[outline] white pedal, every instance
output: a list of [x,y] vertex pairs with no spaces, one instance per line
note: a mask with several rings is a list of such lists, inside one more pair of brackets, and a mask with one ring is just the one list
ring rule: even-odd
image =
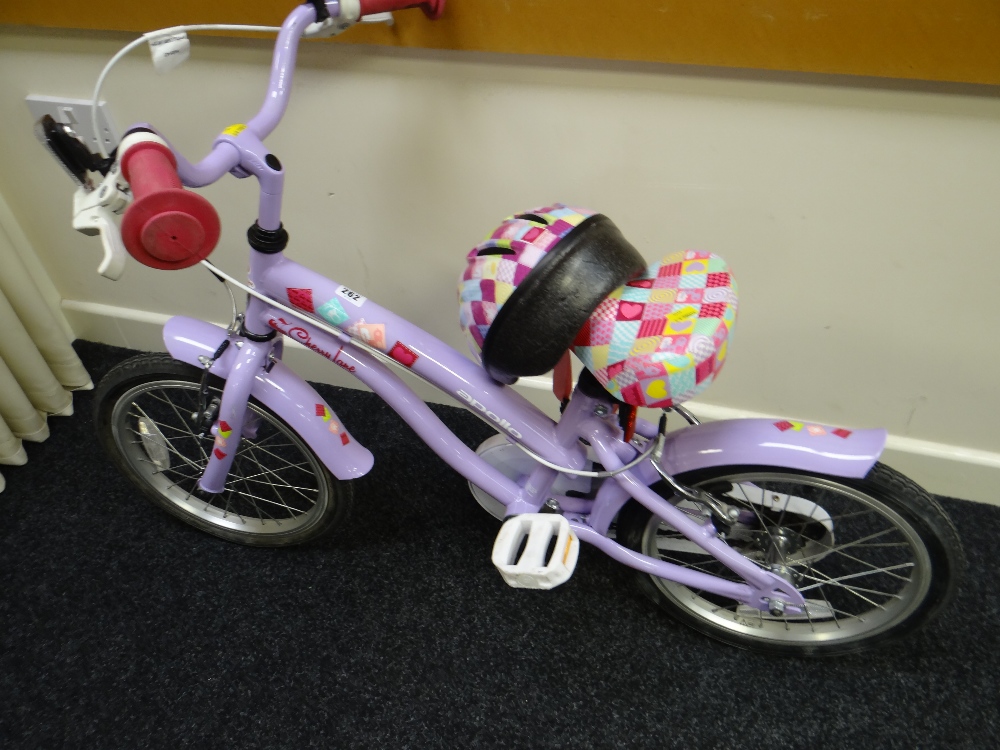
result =
[[503,577],[506,583],[512,587],[548,590],[565,582],[570,578],[576,566],[579,554],[579,541],[564,517],[557,514],[523,514],[506,519],[498,533],[492,554],[492,561]]

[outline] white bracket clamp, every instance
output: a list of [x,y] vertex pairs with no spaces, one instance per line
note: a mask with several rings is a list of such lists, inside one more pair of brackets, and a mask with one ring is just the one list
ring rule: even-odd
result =
[[159,73],[164,74],[176,68],[188,59],[190,55],[190,41],[184,27],[177,26],[146,33],[143,37],[147,40],[155,70]]
[[558,514],[540,513],[514,516],[504,522],[496,539],[492,554],[492,561],[503,577],[506,583],[512,587],[548,590],[567,581],[575,569],[579,554],[579,541],[564,517]]

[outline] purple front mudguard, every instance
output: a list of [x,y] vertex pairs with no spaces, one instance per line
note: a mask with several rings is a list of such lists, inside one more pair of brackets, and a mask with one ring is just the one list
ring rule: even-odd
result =
[[[339,479],[350,479],[365,475],[373,466],[374,458],[370,451],[360,444],[349,434],[337,415],[312,387],[278,360],[268,372],[260,371],[256,376],[250,393],[299,433],[333,475]],[[199,356],[211,357],[227,335],[225,330],[206,322],[182,316],[171,317],[164,327],[164,341],[168,351],[172,357],[200,368]],[[214,364],[211,371],[224,379],[228,379],[231,369],[236,362],[238,349],[231,345]],[[337,432],[330,430],[331,423],[337,426]]]
[[882,429],[850,430],[823,425],[785,420],[751,419],[738,419],[714,422],[686,428],[667,435],[661,465],[671,475],[709,467],[747,465],[781,467],[850,478],[862,478],[868,473],[883,451],[888,433]]

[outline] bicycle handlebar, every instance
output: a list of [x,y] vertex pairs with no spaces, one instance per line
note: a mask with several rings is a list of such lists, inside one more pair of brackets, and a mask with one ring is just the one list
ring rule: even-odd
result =
[[218,241],[220,233],[220,222],[216,211],[206,199],[183,189],[177,170],[177,162],[169,147],[158,137],[150,133],[134,133],[124,140],[119,148],[122,174],[131,186],[134,200],[125,211],[121,227],[122,240],[129,253],[146,265],[163,270],[175,270],[189,267],[208,257]]
[[[285,111],[290,94],[299,41],[308,26],[316,20],[315,9],[308,3],[296,7],[285,20],[275,45],[267,96],[262,107],[246,124],[248,129],[263,141],[279,123]],[[237,153],[230,145],[217,142],[208,156],[198,163],[191,163],[178,154],[178,168],[184,184],[190,187],[198,187],[213,183],[233,167],[232,159]],[[361,15],[413,7],[421,7],[425,14],[432,19],[438,18],[444,10],[446,0],[356,0]],[[336,15],[341,15],[340,3],[335,0],[327,0],[326,5]]]
[[[174,152],[165,140],[145,125],[129,135],[118,148],[122,174],[131,185],[134,201],[126,210],[121,226],[122,240],[128,252],[145,265],[166,270],[187,268],[208,257],[220,238],[220,224],[217,213],[206,199],[183,189],[184,184],[194,187],[212,183],[239,163],[239,152],[231,143],[217,141],[209,155],[195,165]],[[276,43],[267,98],[259,112],[246,123],[246,129],[262,140],[276,127],[284,113],[289,97],[298,44],[306,29],[318,17],[315,8],[308,3],[296,7],[284,22]],[[443,13],[446,0],[356,0],[354,14],[364,15],[420,7],[429,18],[436,19]],[[323,0],[325,5],[340,14],[341,1]]]
[[420,7],[428,18],[435,20],[439,18],[444,10],[446,0],[423,0],[416,2],[412,0],[360,0],[362,16],[416,7]]

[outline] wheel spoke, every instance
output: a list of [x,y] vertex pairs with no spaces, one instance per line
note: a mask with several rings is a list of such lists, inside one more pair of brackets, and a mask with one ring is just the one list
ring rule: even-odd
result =
[[[264,479],[259,479],[259,477],[266,476],[266,472],[260,472],[258,474],[240,477],[245,481],[266,486],[276,487],[273,483]],[[316,493],[320,490],[314,488],[295,486],[287,483],[283,483],[279,486],[295,491],[300,495],[305,492]],[[302,495],[303,499],[312,499]]]
[[[160,423],[148,415],[143,408],[133,401],[132,405],[139,411],[139,415],[130,415],[134,420],[144,419],[149,420],[158,431],[160,428]],[[168,437],[161,431],[160,435],[173,452],[183,458],[183,454],[175,448]],[[143,437],[142,433],[136,430],[131,430],[133,434],[138,435],[140,439]]]
[[[257,438],[255,442],[259,445],[262,445],[278,438],[279,437],[288,437],[277,431],[263,438]],[[282,444],[268,446],[273,448],[289,446],[290,447],[297,447],[292,443],[284,443]]]
[[[223,517],[226,518],[230,513],[238,517],[245,526],[246,524],[246,520],[242,514],[232,508],[231,501],[231,494],[224,491],[213,496],[218,497],[222,497],[225,501],[225,507],[223,511]],[[206,510],[210,507],[210,503],[206,501]]]
[[[162,434],[162,426],[170,427],[164,423],[162,424],[148,415],[136,401],[131,405],[141,413],[141,418],[147,419],[159,430],[161,436],[175,454],[179,456],[182,460],[187,460],[185,456],[174,448],[169,438]],[[190,430],[187,432],[183,433],[185,437],[189,437],[194,440],[202,454],[207,458],[207,453],[201,445],[201,440]],[[167,401],[182,424],[186,424],[184,419],[173,405],[172,402]],[[136,434],[142,437],[141,432]],[[138,419],[134,414],[132,417]]]
[[[265,483],[272,487],[276,494],[280,494],[280,492],[271,479],[273,477],[278,480],[283,488],[291,490],[309,502],[313,502],[314,500],[305,495],[302,490],[307,488],[299,488],[293,485],[288,482],[274,471],[262,463],[256,458],[254,446],[249,446],[248,451],[262,471],[253,477],[260,476],[265,476],[264,484]],[[246,480],[250,477],[244,477]]]
[[816,542],[819,546],[824,547],[824,551],[810,557],[795,561],[800,564],[824,557],[829,554],[835,553],[843,555],[856,562],[864,562],[845,553],[844,550],[850,548],[860,545],[870,539],[877,538],[885,534],[896,530],[892,528],[888,528],[883,530],[869,535],[860,539],[835,547],[824,545],[820,542]]
[[[172,444],[168,438],[164,437],[165,447],[173,454],[179,458],[184,462],[190,465],[194,466],[193,462],[189,459]],[[134,430],[129,430],[136,436],[140,437],[140,441],[137,444],[145,450],[144,443],[141,439],[143,434]]]
[[[198,483],[212,457],[213,443],[212,435],[199,436],[189,414],[197,411],[198,382],[166,377],[162,379],[149,379],[120,392],[110,409],[112,434],[121,460],[136,470],[131,476],[162,503],[200,527],[229,538],[254,538],[253,543],[283,543],[293,533],[305,539],[319,532],[321,518],[334,511],[325,468],[288,425],[252,403],[248,404],[248,424],[254,424],[257,437],[241,439],[222,493],[207,495],[197,492]],[[275,534],[275,542],[264,541]]]
[[[817,583],[808,587],[809,591],[827,584],[836,585],[845,589],[881,596],[891,599],[902,599],[903,597],[899,594],[847,584],[828,577],[817,577],[806,574],[802,576]],[[800,593],[807,588],[799,588]]]
[[[834,614],[834,619],[835,623],[839,629],[841,629],[841,625],[837,616],[837,611],[832,605],[826,595],[826,591],[821,588],[820,593],[823,597],[824,602],[826,607]],[[811,565],[807,569],[814,572],[818,572]]]
[[[247,477],[243,472],[243,462],[241,459],[240,464],[241,474],[238,478],[245,490],[244,495],[260,513],[264,511],[257,506],[256,499],[262,499],[255,492],[269,488],[279,504],[286,509],[288,517],[293,517],[307,511],[293,509],[287,503],[283,497],[280,489],[266,477],[266,468],[258,462],[257,467],[265,470],[254,476],[265,476],[265,481],[254,479],[254,484],[259,486],[258,491],[253,487]],[[301,493],[297,493],[312,504],[315,500],[307,497]],[[269,518],[275,518],[269,514]]]
[[[286,504],[279,501],[270,500],[253,494],[248,492],[244,492],[238,489],[234,486],[227,486],[227,490],[234,494],[238,495],[247,499],[254,503],[255,507],[257,507],[255,501],[259,501],[268,504],[283,508],[288,511],[290,515],[298,515]],[[274,518],[269,516],[272,520]]]
[[[246,493],[238,491],[232,486],[232,491],[247,499],[257,512],[259,521],[264,522],[264,514],[266,511],[259,506],[256,501],[264,498],[258,498],[250,492],[250,485],[242,475],[242,470],[236,481],[240,481],[247,489]],[[282,500],[281,504],[288,510],[290,516],[294,515],[285,503]],[[268,513],[268,520],[273,520],[278,521],[275,517]]]
[[[789,607],[771,617],[766,610],[651,575],[661,606],[683,613],[686,620],[724,640],[741,644],[800,648],[804,654],[839,649],[841,644],[862,644],[912,618],[924,616],[921,605],[931,593],[932,565],[924,531],[906,520],[907,500],[895,497],[892,479],[841,480],[773,469],[720,472],[690,486],[712,492],[741,509],[744,521],[719,537],[757,566],[788,578],[807,603],[799,612]],[[619,519],[618,535],[631,547],[669,563],[726,580],[731,578],[712,554],[696,549],[694,543],[661,519],[636,511]],[[889,470],[879,467],[877,477],[888,477]],[[633,525],[640,520],[646,525],[641,532]],[[876,493],[864,489],[874,484]]]
[[[757,508],[757,504],[750,500],[746,493],[743,484],[739,483],[737,486],[746,502],[751,508],[756,516],[761,528],[766,530],[767,526],[763,518]],[[779,548],[775,547],[779,560],[782,565],[786,565],[785,555]],[[760,488],[762,493],[761,498],[762,503],[766,491]]]
[[[182,424],[186,424],[187,422],[184,416],[180,412],[169,396],[164,396],[157,399],[168,404],[177,417],[179,422]],[[157,398],[155,395],[152,397]],[[137,408],[140,408],[137,404]]]
[[[165,429],[174,432],[180,433],[180,436],[187,437],[194,439],[198,439],[198,436],[189,429],[185,430],[163,422],[154,420],[147,416],[144,411],[141,415],[137,414],[131,415],[134,418],[146,418],[153,422],[161,432]],[[132,404],[138,409],[142,411],[137,404]]]
[[[269,456],[282,462],[286,465],[285,468],[300,469],[309,465],[305,462],[294,464],[286,459],[265,449],[261,449],[262,452]],[[253,445],[254,448],[260,448],[259,444]]]
[[[846,575],[835,578],[826,577],[822,572],[818,571],[821,576],[824,576],[824,580],[820,583],[810,585],[799,589],[800,593],[825,584],[836,584],[843,581],[876,574],[887,573],[890,571],[905,568],[912,568],[915,563],[903,563],[886,568],[880,568]],[[904,578],[903,580],[909,581],[909,579]]]

